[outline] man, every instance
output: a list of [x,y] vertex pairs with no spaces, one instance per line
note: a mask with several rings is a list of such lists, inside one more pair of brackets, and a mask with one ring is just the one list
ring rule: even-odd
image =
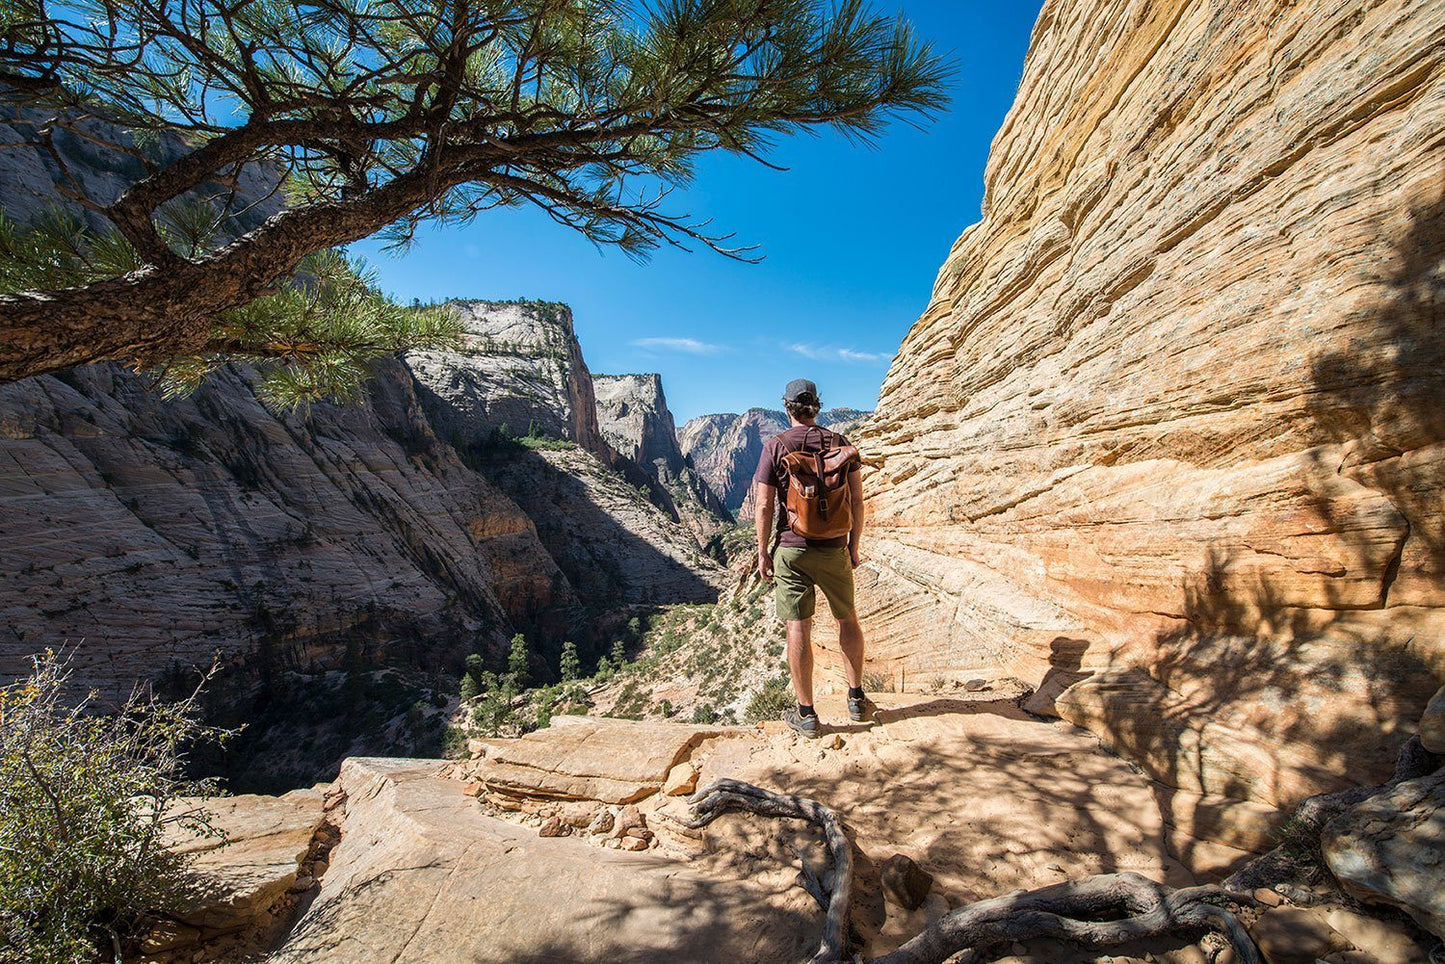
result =
[[761,575],[774,580],[776,614],[787,624],[787,656],[797,706],[784,712],[784,723],[805,737],[816,738],[822,731],[813,703],[813,655],[811,647],[812,619],[816,605],[815,586],[823,591],[833,616],[838,622],[840,647],[849,686],[847,701],[849,718],[856,722],[869,721],[875,708],[863,691],[864,636],[855,611],[853,571],[859,564],[859,543],[863,526],[861,475],[855,458],[846,478],[852,509],[852,527],[847,535],[828,539],[807,539],[791,531],[786,510],[778,514],[779,543],[773,552],[772,533],[776,505],[785,505],[789,478],[782,464],[785,456],[804,447],[834,451],[850,444],[844,436],[815,425],[821,402],[814,382],[797,378],[786,385],[783,399],[792,427],[765,443],[755,475],[755,519]]

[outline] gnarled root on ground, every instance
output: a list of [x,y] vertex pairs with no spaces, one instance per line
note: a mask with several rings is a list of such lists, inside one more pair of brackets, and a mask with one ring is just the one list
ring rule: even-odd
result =
[[[891,953],[871,964],[939,964],[959,952],[1045,937],[1062,939],[1090,948],[1110,947],[1135,940],[1180,932],[1214,930],[1222,934],[1234,948],[1241,964],[1260,964],[1259,952],[1236,917],[1216,902],[1230,897],[1217,887],[1170,888],[1133,873],[1098,875],[1030,891],[1019,891],[968,905],[952,912]],[[741,781],[722,779],[708,785],[691,797],[694,817],[689,826],[702,827],[729,810],[806,820],[822,828],[835,866],[822,942],[811,964],[834,964],[851,960],[847,949],[852,877],[851,845],[836,811],[811,799],[771,792]]]
[[1261,887],[1279,889],[1296,904],[1307,905],[1326,899],[1294,885],[1298,881],[1322,874],[1322,862],[1318,853],[1319,839],[1326,823],[1366,799],[1391,790],[1399,783],[1432,773],[1445,763],[1445,759],[1426,750],[1417,734],[1404,743],[1397,758],[1395,773],[1390,781],[1381,786],[1353,788],[1309,797],[1299,805],[1286,824],[1289,839],[1269,852],[1251,861],[1221,883],[1230,893],[1248,893]]
[[820,949],[813,959],[813,964],[826,964],[848,960],[847,951],[852,881],[852,848],[836,811],[816,801],[798,796],[775,793],[741,781],[720,778],[690,797],[694,818],[688,825],[695,829],[706,825],[729,810],[741,810],[761,815],[803,819],[823,830],[834,868],[831,893],[827,895],[826,919]]

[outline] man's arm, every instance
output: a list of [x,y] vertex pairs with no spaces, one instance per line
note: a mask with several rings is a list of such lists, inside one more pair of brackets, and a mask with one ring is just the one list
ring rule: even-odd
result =
[[755,523],[758,545],[760,573],[766,578],[771,578],[773,574],[773,565],[769,547],[772,535],[773,516],[775,508],[776,490],[773,485],[762,482],[755,482]]
[[861,536],[864,526],[864,513],[861,474],[859,469],[855,468],[849,473],[848,480],[853,517],[849,540],[849,549],[852,568],[857,568],[860,563],[860,544]]

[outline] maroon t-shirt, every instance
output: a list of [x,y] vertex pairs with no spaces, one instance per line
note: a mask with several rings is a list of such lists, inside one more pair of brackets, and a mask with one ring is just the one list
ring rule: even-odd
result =
[[819,433],[826,439],[826,450],[831,450],[850,444],[845,436],[818,426],[795,426],[765,441],[753,482],[772,485],[777,491],[778,517],[775,521],[779,534],[778,545],[795,548],[834,548],[848,546],[848,535],[829,539],[807,539],[792,532],[784,509],[788,477],[781,467],[782,458],[789,453],[802,448],[806,436],[809,448],[815,450],[820,446]]

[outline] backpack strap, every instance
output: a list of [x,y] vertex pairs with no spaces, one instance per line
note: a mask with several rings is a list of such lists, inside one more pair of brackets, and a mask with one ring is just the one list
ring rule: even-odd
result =
[[807,443],[810,433],[816,429],[819,440],[819,448],[813,453],[814,471],[818,481],[818,488],[815,500],[818,506],[819,515],[822,520],[827,521],[829,510],[826,493],[824,458],[828,448],[828,435],[822,427],[813,424],[806,430],[800,447],[803,451],[807,451]]

